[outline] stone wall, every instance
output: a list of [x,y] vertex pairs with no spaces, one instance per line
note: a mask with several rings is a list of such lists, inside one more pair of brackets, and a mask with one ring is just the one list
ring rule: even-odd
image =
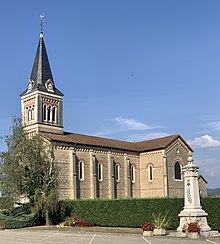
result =
[[189,148],[185,146],[185,144],[179,139],[173,143],[166,151],[167,172],[167,179],[168,191],[167,195],[170,197],[183,197],[184,195],[184,185],[183,178],[182,176],[180,180],[179,179],[175,179],[175,170],[174,168],[177,161],[180,163],[181,167],[185,166],[187,163]]
[[[139,178],[139,156],[127,153],[116,151],[98,150],[94,148],[73,148],[66,146],[56,146],[55,153],[56,161],[60,171],[59,174],[59,194],[61,199],[73,199],[77,198],[84,199],[103,198],[108,199],[113,198],[138,197],[140,196],[139,191],[140,191]],[[75,185],[74,184],[73,154],[75,154],[77,164],[82,160],[84,167],[84,179],[80,181],[78,176]],[[128,160],[135,168],[135,180],[131,183],[131,194],[129,197],[128,188],[130,177],[128,180]],[[117,183],[114,179],[114,172],[112,172],[112,162],[120,166],[119,175],[119,179]],[[102,180],[98,180],[98,172],[94,169],[100,162],[103,168],[102,169],[103,175]],[[79,174],[79,168],[77,168],[76,174]],[[74,191],[78,191],[75,196]],[[95,160],[95,167],[93,160]]]
[[[150,197],[183,197],[183,179],[175,179],[174,168],[175,162],[178,161],[182,167],[186,165],[189,149],[180,138],[166,149],[157,150],[138,154],[126,151],[114,150],[109,151],[103,148],[75,146],[61,144],[56,146],[55,153],[57,164],[60,170],[59,177],[59,190],[61,199],[83,199],[104,198],[104,199],[133,197],[139,198]],[[79,162],[83,162],[84,168],[84,175],[83,179],[79,179]],[[103,174],[101,179],[99,179],[97,168],[100,163],[102,164],[102,170]],[[119,165],[119,180],[116,181],[115,165]],[[134,171],[133,179],[131,179],[132,175],[130,169],[133,165]],[[150,179],[150,167],[152,167],[152,179]],[[74,168],[77,164],[78,168]]]
[[208,193],[207,195],[207,187],[206,189],[207,182],[200,174],[198,180],[199,188],[200,196],[203,197],[207,197]]
[[57,147],[54,152],[55,154],[56,161],[58,168],[59,172],[58,183],[58,188],[60,199],[71,199],[73,198],[71,192],[71,180],[70,175],[71,171],[70,164],[70,154],[68,148],[65,148]]
[[[140,154],[140,187],[141,197],[163,197],[164,195],[164,182],[163,177],[164,173],[163,164],[163,150],[159,150],[159,151],[148,152]],[[150,178],[150,165],[152,168],[152,181]]]

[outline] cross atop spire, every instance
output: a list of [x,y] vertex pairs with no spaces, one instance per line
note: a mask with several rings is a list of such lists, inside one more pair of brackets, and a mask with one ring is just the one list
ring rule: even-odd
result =
[[40,33],[42,34],[43,33],[44,25],[44,14],[42,15],[40,15]]

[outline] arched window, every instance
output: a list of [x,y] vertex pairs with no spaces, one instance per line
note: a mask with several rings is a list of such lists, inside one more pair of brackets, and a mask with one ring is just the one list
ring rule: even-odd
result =
[[148,173],[149,181],[153,181],[153,167],[154,166],[150,165],[148,167]]
[[26,107],[25,116],[25,120],[27,124],[28,121],[28,107]]
[[31,116],[32,118],[30,119],[34,120],[34,106],[33,104],[31,112]]
[[132,164],[130,169],[131,177],[131,182],[134,183],[135,183],[135,166],[133,165]]
[[177,162],[175,162],[174,170],[175,172],[175,180],[181,180],[181,165],[178,160]]
[[56,107],[53,107],[52,110],[52,122],[54,122],[55,124],[56,120]]
[[102,163],[98,163],[98,180],[101,181],[103,180],[103,164]]
[[84,180],[84,162],[83,161],[79,161],[79,180],[82,181]]
[[50,121],[51,119],[51,106],[48,107],[47,116],[47,121]]
[[120,180],[120,168],[119,164],[116,164],[115,167],[115,178],[116,182],[119,182]]
[[28,121],[31,121],[32,119],[32,110],[31,105],[28,110]]
[[43,120],[46,120],[46,114],[47,108],[46,110],[46,105],[43,105]]

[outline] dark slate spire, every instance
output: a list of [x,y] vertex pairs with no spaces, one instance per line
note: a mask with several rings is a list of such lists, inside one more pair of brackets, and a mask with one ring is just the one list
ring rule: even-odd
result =
[[40,37],[35,57],[34,63],[32,69],[31,75],[28,83],[28,87],[26,91],[25,91],[20,95],[23,95],[29,92],[37,90],[59,95],[63,96],[63,94],[57,89],[56,89],[51,70],[44,41],[43,37],[42,28],[41,30]]
[[49,62],[48,58],[44,41],[43,36],[43,35],[41,32],[38,45],[34,62],[30,78],[30,80],[34,81],[36,85],[40,86],[45,84],[46,81],[50,79],[53,84],[53,78]]

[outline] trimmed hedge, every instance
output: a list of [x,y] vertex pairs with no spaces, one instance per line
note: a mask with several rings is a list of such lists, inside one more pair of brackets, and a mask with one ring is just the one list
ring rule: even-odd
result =
[[[76,216],[81,219],[92,223],[98,226],[121,227],[140,227],[140,225],[149,220],[154,221],[153,215],[162,214],[168,214],[170,221],[168,229],[176,229],[179,224],[179,219],[178,215],[183,208],[184,200],[180,198],[148,198],[146,199],[127,199],[105,200],[98,199],[94,200],[65,200],[60,203],[60,215],[53,216],[58,222],[60,217],[63,219],[70,216]],[[13,209],[0,212],[0,224],[5,228],[18,228],[27,227],[39,224],[39,219],[31,213],[31,206],[27,203],[26,205]],[[208,223],[211,228],[216,230],[220,230],[220,197],[208,197],[202,199],[202,207],[208,214]],[[4,198],[4,202],[8,207],[7,202]]]
[[101,226],[122,227],[138,227],[146,221],[149,220],[153,221],[153,213],[156,214],[162,213],[166,214],[167,212],[170,218],[170,222],[169,229],[173,229],[177,228],[179,223],[178,214],[182,210],[183,206],[183,199],[179,198],[157,198],[153,199],[132,199],[110,200],[66,200],[62,202],[61,207],[61,216],[63,219],[68,216],[76,216],[81,219],[86,220],[91,222],[95,225]]
[[220,196],[216,196],[218,197],[211,197],[203,198],[201,202],[202,207],[208,214],[208,223],[211,228],[215,230],[220,230]]
[[[76,200],[78,201],[70,200],[66,200],[61,203],[61,218],[63,219],[69,216],[76,216],[81,219],[89,221],[98,226],[121,227],[140,227],[140,225],[149,220],[153,221],[153,214],[164,214],[168,213],[170,220],[169,224],[168,229],[176,229],[179,224],[179,219],[178,215],[183,208],[184,200],[181,198],[148,198],[146,199],[130,199],[108,200]],[[220,198],[203,198],[202,203],[203,209],[209,214],[208,221],[209,225],[214,229],[220,230]]]

